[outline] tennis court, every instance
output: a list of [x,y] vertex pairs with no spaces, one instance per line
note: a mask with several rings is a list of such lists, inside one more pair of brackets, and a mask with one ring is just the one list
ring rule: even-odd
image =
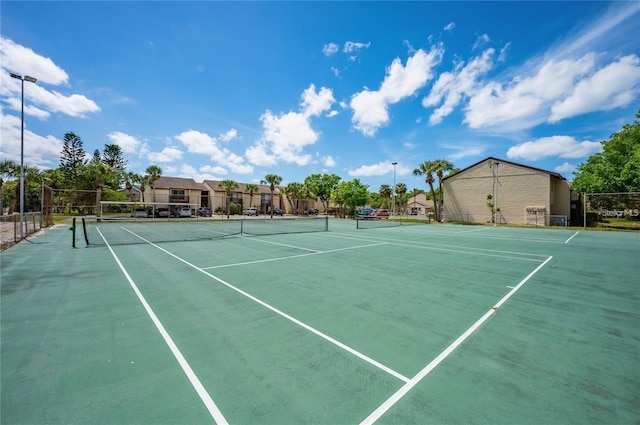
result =
[[320,219],[310,222],[281,222],[298,227],[295,232],[257,230],[272,225],[263,219],[245,220],[246,229],[214,220],[171,224],[112,223],[87,230],[91,245],[85,248],[81,231],[72,249],[70,226],[57,226],[0,254],[2,263],[1,344],[1,422],[9,424],[326,424],[585,423],[632,424],[640,419],[640,265],[640,235],[631,233],[432,224],[356,229],[355,220]]

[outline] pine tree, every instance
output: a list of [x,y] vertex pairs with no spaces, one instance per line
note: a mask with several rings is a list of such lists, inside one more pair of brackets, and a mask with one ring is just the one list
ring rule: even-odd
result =
[[86,153],[84,150],[81,138],[72,132],[69,132],[65,134],[63,141],[63,149],[61,155],[60,166],[63,176],[63,180],[66,187],[71,188],[77,188],[78,181],[80,174],[80,168],[87,164]]
[[120,173],[124,173],[126,171],[127,161],[123,158],[122,153],[121,147],[116,144],[105,144],[102,160],[103,163],[111,167],[115,170]]

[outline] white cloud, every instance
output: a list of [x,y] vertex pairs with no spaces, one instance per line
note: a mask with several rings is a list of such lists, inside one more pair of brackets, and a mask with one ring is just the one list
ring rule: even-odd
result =
[[487,34],[483,34],[479,36],[478,36],[474,45],[471,50],[477,50],[475,49],[480,48],[485,45],[491,41],[489,36]]
[[220,166],[212,166],[206,165],[208,166],[203,166],[199,168],[199,171],[203,173],[217,175],[227,175],[228,173],[226,169]]
[[455,151],[453,153],[446,155],[447,159],[454,161],[467,157],[472,157],[482,155],[486,151],[487,147],[483,145],[470,145],[462,143],[458,145],[440,145],[440,147]]
[[[393,174],[394,170],[394,166],[391,162],[385,161],[376,164],[368,165],[364,165],[354,170],[347,171],[349,175],[355,177],[381,176],[387,174]],[[409,174],[412,170],[401,164],[397,164],[395,167],[396,171],[396,175],[400,176]]]
[[[492,81],[484,82],[468,95],[470,99],[465,109],[465,122],[473,129],[484,128],[502,132],[524,130],[546,122],[554,123],[564,119],[591,112],[627,106],[637,99],[640,92],[640,61],[637,54],[620,57],[612,57],[611,46],[617,47],[614,51],[637,50],[637,43],[629,34],[637,31],[637,17],[640,12],[640,2],[614,2],[592,22],[580,23],[581,27],[568,29],[569,38],[561,39],[553,46],[537,57],[532,58],[518,68],[510,68],[508,73]],[[499,60],[505,55],[501,52]]]
[[564,162],[564,163],[554,168],[554,171],[558,173],[563,174],[573,173],[576,169],[576,165],[570,164],[566,162]]
[[249,163],[260,166],[270,166],[277,165],[277,160],[275,156],[268,153],[268,148],[265,143],[259,142],[252,146],[246,149],[245,154]]
[[444,31],[448,32],[452,32],[456,27],[456,24],[453,22],[451,22],[444,27]]
[[378,91],[365,90],[352,96],[350,105],[353,110],[352,126],[366,136],[373,137],[380,127],[388,125],[389,121],[388,105],[397,103],[404,98],[412,96],[434,76],[432,70],[442,59],[443,49],[434,47],[428,53],[420,49],[407,60],[406,66],[402,65],[400,59],[395,59],[387,70],[387,74]]
[[583,79],[574,86],[572,91],[566,98],[556,101],[551,108],[550,122],[557,122],[564,118],[599,110],[609,110],[630,105],[640,94],[640,58],[635,55],[629,55],[621,58],[597,71],[592,75]]
[[37,54],[33,50],[20,45],[7,38],[0,37],[0,62],[2,71],[0,75],[0,93],[5,103],[15,110],[20,112],[22,91],[22,81],[11,77],[8,73],[14,73],[24,76],[28,69],[28,74],[38,80],[35,84],[28,82],[24,82],[24,94],[26,101],[25,114],[42,119],[48,118],[51,113],[61,113],[76,117],[85,117],[87,113],[99,113],[100,109],[95,102],[80,94],[65,95],[57,91],[49,91],[40,84],[57,85],[67,85],[69,77],[64,70],[59,67],[50,59]]
[[121,148],[123,153],[132,154],[138,153],[139,150],[142,143],[134,137],[124,133],[120,132],[113,132],[107,135],[107,137],[112,143],[117,145]]
[[495,51],[492,49],[487,49],[479,56],[474,58],[466,65],[462,62],[457,63],[453,71],[442,73],[434,84],[431,91],[428,96],[424,98],[422,104],[426,107],[435,106],[441,104],[429,117],[429,124],[432,125],[438,124],[456,108],[465,97],[473,93],[476,89],[479,80],[487,74],[493,66],[492,57]]
[[301,101],[301,110],[306,117],[321,115],[324,111],[329,110],[335,102],[332,90],[322,87],[319,92],[316,92],[315,84],[311,84],[308,88],[304,90]]
[[181,150],[174,148],[167,147],[160,152],[150,152],[146,155],[151,162],[157,162],[161,163],[174,162],[181,159],[183,154]]
[[519,158],[534,161],[551,156],[557,156],[563,158],[583,158],[598,152],[602,149],[602,145],[598,142],[584,141],[579,143],[575,138],[568,136],[552,136],[538,139],[533,141],[529,141],[512,147],[507,151],[508,158]]
[[325,44],[323,47],[322,51],[325,56],[331,56],[338,52],[339,48],[339,45],[335,43],[331,42],[332,43]]
[[473,94],[466,109],[465,121],[472,128],[492,127],[509,124],[514,128],[522,129],[531,127],[546,121],[549,109],[554,102],[567,96],[572,92],[576,81],[588,74],[594,67],[594,54],[588,54],[576,60],[549,61],[544,64],[531,76],[516,76],[508,83],[489,82]]
[[322,162],[325,167],[335,167],[336,163],[333,157],[329,155],[322,158]]
[[220,134],[220,139],[223,141],[227,142],[235,139],[238,137],[238,133],[236,129],[234,128],[231,129],[224,133]]
[[0,37],[0,63],[2,63],[2,68],[14,73],[21,75],[27,74],[38,79],[40,82],[52,85],[68,84],[68,75],[63,69],[59,67],[50,59],[37,54],[31,49],[15,43],[11,40],[4,37]]
[[344,43],[343,52],[349,54],[349,53],[358,52],[366,48],[369,48],[371,44],[370,42],[366,43],[348,41]]
[[323,87],[318,92],[312,83],[302,94],[300,104],[301,112],[293,112],[277,115],[268,110],[260,117],[263,127],[262,137],[244,152],[251,164],[263,166],[275,165],[279,160],[300,165],[306,165],[311,162],[313,156],[304,153],[304,148],[315,143],[319,139],[319,135],[311,126],[311,117],[320,115],[329,110],[335,101],[331,90]]
[[208,155],[212,161],[226,166],[233,172],[240,174],[247,174],[253,172],[253,167],[244,163],[244,159],[240,156],[232,152],[228,149],[220,147],[216,139],[204,133],[194,130],[190,130],[180,134],[176,137],[187,149],[191,153]]
[[[55,168],[59,165],[60,155],[63,146],[62,141],[52,136],[43,137],[30,131],[28,127],[28,122],[25,122],[24,141],[24,164],[45,169]],[[0,158],[10,160],[20,163],[21,139],[21,117],[12,115],[5,115],[0,107]]]

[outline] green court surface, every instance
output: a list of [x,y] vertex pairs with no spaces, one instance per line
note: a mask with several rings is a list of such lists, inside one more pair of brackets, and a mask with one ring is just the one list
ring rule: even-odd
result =
[[[637,424],[640,418],[640,234],[630,233],[432,224],[358,229],[354,220],[329,219],[328,231],[267,235],[235,235],[217,239],[154,243],[146,227],[127,222],[104,228],[105,244],[86,247],[80,237],[72,249],[69,226],[57,226],[1,253],[1,424],[356,424]],[[202,232],[216,232],[215,222],[201,221]],[[137,243],[116,242],[118,232],[132,236]],[[180,232],[181,226],[163,228],[162,232]]]

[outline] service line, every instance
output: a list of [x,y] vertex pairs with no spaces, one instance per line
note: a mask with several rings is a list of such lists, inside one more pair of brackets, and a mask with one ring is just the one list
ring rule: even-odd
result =
[[[256,264],[275,261],[279,261],[297,258],[336,252],[348,250],[365,248],[388,244],[385,242],[381,242],[379,243],[375,243],[363,245],[348,247],[333,249],[332,250],[320,251],[311,250],[313,252],[288,256],[265,259],[255,260],[243,262],[226,264],[214,266],[201,267],[202,270],[207,270],[221,268],[232,267]],[[253,239],[251,240],[263,242],[274,243],[257,239]],[[309,250],[306,248],[297,248],[304,250]],[[292,247],[294,246],[286,245],[288,247]],[[276,245],[282,245],[281,243]]]
[[[211,278],[264,307],[299,326],[346,351],[353,355],[404,382],[409,382],[409,378],[373,359],[320,331],[269,304],[233,285],[197,266],[178,256],[137,234],[123,227],[123,229],[161,251],[171,256],[179,261]],[[314,255],[312,252],[305,255]],[[349,248],[343,248],[342,250]]]

